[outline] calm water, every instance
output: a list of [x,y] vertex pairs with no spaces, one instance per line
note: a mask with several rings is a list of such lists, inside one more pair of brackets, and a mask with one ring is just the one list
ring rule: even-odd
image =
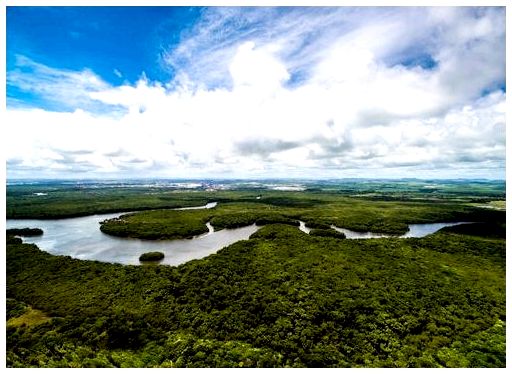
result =
[[[165,258],[161,263],[171,265],[179,265],[194,259],[200,259],[216,252],[222,248],[238,241],[247,239],[259,229],[255,224],[235,229],[227,229],[215,232],[210,223],[206,224],[209,232],[190,239],[178,240],[145,240],[126,238],[120,238],[104,234],[99,229],[101,220],[117,217],[122,213],[113,213],[74,218],[48,220],[26,219],[9,219],[6,223],[6,228],[21,228],[25,227],[40,228],[45,232],[41,237],[24,237],[24,242],[33,243],[43,250],[56,255],[68,255],[74,258],[126,264],[139,264],[139,256],[143,253],[150,251],[159,251],[165,253]],[[455,223],[414,224],[409,225],[410,231],[400,237],[421,237],[435,232],[444,227],[460,224],[465,222]],[[391,235],[378,234],[369,232],[357,232],[332,226],[336,230],[345,233],[348,239],[362,239],[386,237]],[[217,203],[210,203],[204,206],[198,207],[180,208],[176,210],[203,209],[214,208]],[[301,220],[299,229],[309,234],[310,229]]]
[[[442,228],[456,225],[470,223],[468,222],[452,222],[448,223],[440,223],[418,224],[409,224],[409,231],[403,235],[399,236],[378,233],[368,232],[359,232],[337,227],[333,225],[330,227],[337,231],[345,234],[347,239],[368,239],[375,238],[396,237],[403,238],[414,237],[419,238],[436,232]],[[299,229],[304,232],[310,234],[308,233],[312,230],[306,226],[304,222],[300,221]]]
[[[120,213],[87,216],[76,218],[49,220],[23,219],[8,219],[5,227],[10,228],[36,227],[43,229],[44,235],[37,237],[24,237],[24,242],[36,244],[39,248],[55,255],[68,255],[74,258],[126,264],[139,264],[138,258],[142,253],[150,251],[159,251],[165,254],[162,264],[178,265],[191,260],[205,257],[237,241],[248,239],[250,235],[257,231],[258,227],[253,225],[235,229],[214,232],[213,227],[207,222],[209,232],[195,237],[193,239],[156,241],[114,237],[101,232],[99,222],[111,218],[118,217]],[[201,207],[179,208],[179,210],[190,209],[207,209],[215,207],[217,203],[211,203]]]

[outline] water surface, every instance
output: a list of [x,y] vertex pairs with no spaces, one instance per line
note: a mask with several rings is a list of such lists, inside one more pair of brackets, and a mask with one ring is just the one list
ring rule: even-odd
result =
[[[196,236],[192,239],[172,240],[145,240],[129,238],[121,238],[105,234],[100,231],[100,222],[104,220],[117,217],[125,213],[108,213],[81,217],[49,220],[29,219],[9,219],[6,224],[6,228],[41,228],[44,232],[43,236],[25,237],[24,242],[36,244],[39,248],[55,255],[67,255],[80,259],[126,264],[139,264],[139,256],[143,253],[151,251],[160,251],[166,255],[161,264],[178,265],[194,259],[200,259],[216,252],[222,248],[241,240],[246,240],[260,228],[254,224],[240,228],[215,231],[209,222],[207,223],[208,233]],[[468,222],[453,222],[451,223],[414,224],[409,225],[409,232],[399,237],[422,237],[435,232],[444,227]],[[363,239],[389,237],[394,236],[369,232],[358,232],[334,226],[330,227],[345,234],[348,239]],[[215,207],[217,203],[210,203],[200,207],[178,208],[175,210],[208,209]],[[299,229],[307,233],[311,230],[301,220]]]
[[[416,224],[410,224],[408,232],[400,236],[380,233],[368,232],[360,232],[338,227],[331,224],[331,228],[337,231],[345,234],[347,239],[362,239],[383,238],[392,237],[407,238],[412,237],[419,238],[436,232],[444,227],[454,226],[461,224],[466,224],[471,222],[451,222],[447,223],[438,223]],[[299,229],[304,232],[309,234],[311,229],[307,227],[303,221],[299,221],[300,223]]]
[[[55,255],[68,255],[74,258],[126,264],[139,264],[139,256],[143,253],[151,251],[160,251],[166,255],[161,264],[178,265],[196,259],[202,258],[216,252],[222,248],[240,240],[248,239],[250,235],[257,231],[258,227],[254,225],[234,229],[215,231],[211,224],[207,222],[208,233],[196,236],[192,239],[174,240],[145,240],[129,238],[121,238],[105,234],[100,231],[100,222],[107,219],[118,217],[121,213],[108,213],[81,217],[49,220],[27,219],[9,219],[6,223],[6,228],[21,228],[26,227],[41,228],[45,233],[41,236],[23,238],[24,242],[36,244],[39,248]],[[176,210],[209,209],[215,207],[217,203],[210,203],[204,206],[199,207],[177,208]]]

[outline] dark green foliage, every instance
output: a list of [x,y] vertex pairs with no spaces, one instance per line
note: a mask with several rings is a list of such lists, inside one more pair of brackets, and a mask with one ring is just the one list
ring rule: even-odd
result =
[[[221,207],[231,207],[220,213],[234,215],[228,220],[217,219],[216,229],[236,227],[254,223],[259,219],[266,219],[267,214],[276,214],[288,219],[305,221],[310,228],[325,228],[333,224],[337,226],[357,231],[368,231],[392,234],[404,234],[407,230],[407,224],[454,221],[489,222],[504,221],[505,212],[479,208],[474,204],[484,204],[492,200],[504,199],[505,184],[501,181],[422,181],[418,180],[384,181],[339,181],[307,182],[308,187],[314,192],[269,191],[264,189],[219,191],[180,191],[172,188],[158,187],[117,188],[50,183],[37,185],[7,185],[7,218],[52,218],[82,216],[92,214],[205,205],[207,202],[218,201]],[[163,232],[166,239],[192,236],[206,229],[199,224],[199,228],[186,228],[178,234],[173,230],[169,233],[160,228],[144,238],[155,239]],[[107,232],[114,235],[143,237],[141,233],[152,231],[148,224],[142,231],[128,227],[104,227]],[[47,191],[47,196],[34,196],[33,192]],[[244,214],[249,216],[238,218]]]
[[21,315],[25,312],[28,306],[24,303],[17,300],[11,298],[7,298],[6,301],[6,319],[8,320],[11,318],[19,317]]
[[6,243],[9,244],[20,244],[22,243],[22,239],[21,238],[9,235],[7,235],[6,238]]
[[455,253],[476,256],[482,256],[487,258],[496,260],[497,263],[504,264],[506,256],[506,248],[505,241],[494,238],[488,238],[475,236],[461,235],[453,233],[448,233],[441,230],[437,233],[420,239],[416,238],[407,239],[413,248],[420,248],[427,244],[433,250],[445,253]]
[[[247,241],[238,242],[208,257],[178,266],[126,266],[54,256],[8,236],[6,249],[7,319],[19,317],[32,307],[51,318],[38,325],[7,327],[7,367],[505,367],[505,212],[469,206],[504,197],[504,183],[478,183],[440,182],[410,181],[401,183],[379,182],[337,184],[310,184],[314,192],[249,191],[181,192],[158,189],[82,189],[47,186],[48,196],[32,196],[35,187],[7,187],[7,217],[54,217],[124,210],[137,210],[202,205],[209,201],[221,202],[215,209],[191,211],[155,210],[126,215],[102,225],[102,230],[115,235],[148,238],[183,238],[205,232],[209,220],[216,230],[253,224],[266,224]],[[339,240],[314,234],[333,225],[361,231],[404,233],[408,224],[444,221],[485,222],[480,224],[448,228],[425,238],[352,240]],[[315,229],[310,236],[297,229],[298,219]]]
[[306,236],[306,234],[296,228],[289,225],[279,224],[271,224],[273,225],[268,225],[261,228],[256,232],[250,236],[250,239],[275,239],[279,241],[283,240],[292,239],[296,241],[297,235],[302,235]]
[[201,210],[196,212],[190,211],[158,210],[160,211],[154,211],[123,215],[118,218],[109,219],[101,222],[100,230],[106,234],[124,237],[132,237],[155,240],[164,239],[173,239],[192,238],[193,236],[202,234],[208,231],[205,225],[209,218],[207,211]]
[[256,225],[263,226],[263,225],[272,224],[284,224],[298,227],[300,224],[298,220],[295,220],[290,218],[277,215],[273,215],[275,216],[265,216],[260,218],[255,221]]
[[[175,267],[164,266],[150,267],[125,266],[52,256],[26,244],[7,245],[7,273],[8,297],[23,301],[53,317],[51,321],[28,330],[24,328],[8,329],[8,366],[127,366],[132,367],[173,366],[177,367],[210,366],[406,367],[455,366],[503,367],[505,362],[504,335],[505,307],[505,266],[503,258],[491,254],[504,251],[504,241],[452,234],[437,234],[421,239],[377,239],[361,241],[339,240],[309,236],[291,225],[264,226],[247,241],[238,242],[206,258]],[[486,247],[486,251],[476,252],[478,247]]]
[[344,233],[336,231],[337,230],[331,229],[314,229],[309,232],[309,235],[321,237],[328,237],[340,239],[345,239],[346,237]]
[[148,212],[141,212],[123,215],[118,218],[111,219],[101,222],[100,228],[102,232],[112,235],[124,237],[131,237],[145,239],[171,239],[188,238],[207,232],[206,222],[210,221],[215,230],[230,229],[241,227],[253,224],[262,225],[277,223],[299,226],[299,222],[293,218],[276,212],[276,208],[259,204],[251,204],[247,203],[239,204],[232,203],[223,205],[215,209],[187,211],[163,210],[156,210]]
[[[182,333],[167,333],[146,344],[139,350],[107,347],[111,334],[116,335],[115,329],[110,326],[112,319],[85,320],[80,322],[67,317],[55,319],[51,322],[30,330],[20,328],[8,330],[8,345],[16,348],[7,351],[7,367],[121,367],[125,368],[160,367],[178,368],[195,367],[274,367],[282,365],[282,356],[265,348],[255,348],[249,344],[235,341],[221,341],[213,339],[199,339],[193,335]],[[97,346],[93,348],[77,338],[81,333],[95,340]],[[114,326],[126,322],[121,318],[115,322]]]
[[446,227],[442,229],[442,232],[455,233],[484,237],[503,238],[503,240],[506,236],[506,229],[504,224],[483,222],[475,223],[459,225]]
[[264,196],[259,202],[264,204],[268,204],[272,205],[285,207],[306,208],[314,207],[325,203],[325,200],[304,198],[303,193],[292,193],[288,192],[278,196]]
[[5,234],[13,236],[15,235],[20,236],[28,236],[26,237],[33,236],[38,236],[43,235],[43,230],[39,228],[14,228],[10,229],[7,229]]
[[322,229],[327,230],[331,229],[330,225],[328,224],[316,221],[308,221],[304,223],[308,228],[315,229]]
[[7,218],[38,218],[42,219],[74,217],[96,214],[140,210],[148,210],[158,208],[172,208],[205,205],[209,200],[192,192],[169,191],[164,189],[146,188],[142,187],[129,189],[108,187],[100,188],[83,186],[77,187],[72,187],[65,185],[53,184],[44,187],[49,194],[45,196],[33,196],[33,189],[30,185],[12,186],[7,186]]
[[498,320],[494,325],[487,329],[477,333],[470,337],[465,342],[454,342],[451,346],[442,348],[434,354],[429,354],[423,355],[430,360],[437,360],[442,366],[449,367],[506,367],[506,358],[503,354],[506,349],[506,327],[505,322]]
[[217,229],[241,227],[254,224],[261,226],[268,224],[279,223],[291,225],[295,226],[299,226],[299,222],[295,219],[271,212],[269,213],[264,210],[232,213],[223,213],[224,209],[222,210],[219,209],[219,212],[215,214],[210,223]]
[[253,224],[258,219],[258,215],[253,213],[248,213],[243,214],[235,213],[229,213],[218,216],[213,217],[210,222],[214,228],[218,229],[231,228],[236,228],[245,226]]
[[367,231],[400,235],[407,232],[409,223],[424,223],[454,221],[482,221],[494,224],[504,221],[504,212],[482,209],[459,204],[436,204],[401,202],[370,202],[362,200],[342,198],[327,195],[321,197],[325,200],[322,205],[306,209],[274,206],[261,203],[223,203],[213,209],[188,211],[161,210],[133,213],[102,222],[101,230],[110,235],[148,239],[168,239],[189,238],[207,231],[205,224],[209,220],[215,230],[241,227],[253,224],[262,225],[280,223],[299,226],[298,220],[304,220],[309,228],[330,229],[331,225],[363,232]]
[[165,256],[164,253],[160,252],[146,252],[148,253],[144,253],[139,257],[139,261],[143,262],[144,261],[158,261],[162,260]]

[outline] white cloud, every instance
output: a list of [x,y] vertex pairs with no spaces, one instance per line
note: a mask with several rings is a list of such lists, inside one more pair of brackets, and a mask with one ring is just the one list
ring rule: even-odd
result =
[[229,70],[235,90],[241,87],[264,90],[265,94],[271,94],[289,79],[289,75],[284,65],[272,56],[272,52],[273,46],[267,47],[267,51],[255,49],[255,42],[248,41],[242,44],[238,49],[229,66]]
[[[103,103],[91,100],[90,93],[106,90],[109,86],[97,75],[88,69],[80,71],[72,71],[53,68],[34,61],[22,55],[17,55],[16,60],[15,69],[8,72],[6,82],[8,86],[15,87],[17,90],[35,95],[38,101],[44,102],[45,106],[55,107],[58,110],[70,110],[81,109],[94,111],[107,109]],[[120,108],[111,108],[107,108],[111,111]]]
[[[178,75],[171,83],[150,82],[143,76],[136,84],[111,87],[90,71],[65,72],[26,60],[19,64],[31,66],[32,75],[17,71],[8,73],[8,82],[19,87],[35,86],[34,90],[44,95],[55,89],[56,99],[83,109],[65,113],[23,108],[10,108],[7,114],[9,143],[7,147],[9,177],[26,176],[35,171],[49,175],[85,171],[93,175],[192,177],[212,176],[260,177],[317,176],[325,177],[382,176],[424,176],[437,177],[478,176],[503,177],[505,154],[505,94],[496,88],[504,79],[504,12],[496,9],[393,9],[377,10],[314,8],[293,10],[292,14],[281,13],[274,9],[247,9],[217,8],[205,12],[202,22],[165,56]],[[87,107],[91,102],[126,110],[122,116],[96,114]],[[431,56],[437,65],[427,68],[407,62],[423,55]],[[483,90],[496,91],[481,97]]]

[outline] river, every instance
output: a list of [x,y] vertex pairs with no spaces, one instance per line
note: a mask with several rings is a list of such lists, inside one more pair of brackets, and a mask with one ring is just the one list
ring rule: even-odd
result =
[[[246,240],[260,228],[256,224],[234,229],[226,229],[217,231],[207,222],[208,233],[196,236],[192,239],[174,240],[145,240],[129,238],[120,238],[102,233],[99,228],[99,223],[106,219],[118,217],[121,213],[111,213],[72,218],[46,220],[34,219],[9,219],[6,223],[6,228],[41,228],[44,232],[42,236],[25,237],[23,242],[36,244],[39,248],[55,255],[66,255],[80,259],[135,265],[140,264],[139,257],[142,253],[153,251],[163,252],[165,256],[161,263],[171,265],[179,265],[194,259],[200,259],[216,252],[222,248],[241,240]],[[433,233],[443,227],[460,223],[435,223],[433,224],[420,224],[410,225],[410,231],[401,237],[420,237]],[[390,235],[371,233],[362,233],[332,226],[336,231],[344,232],[348,239],[361,239],[385,237]],[[216,203],[210,203],[204,206],[181,208],[175,210],[209,209],[215,207]],[[299,229],[309,234],[310,229],[301,220]]]
[[[118,217],[121,213],[112,213],[73,218],[47,220],[29,219],[8,219],[6,228],[38,227],[44,231],[43,236],[27,237],[23,238],[24,242],[36,244],[39,248],[55,255],[68,255],[74,258],[126,264],[140,264],[139,257],[142,253],[153,251],[160,251],[166,255],[161,264],[178,265],[196,259],[205,257],[237,241],[247,239],[259,228],[255,225],[234,229],[215,231],[211,225],[207,222],[208,233],[196,236],[192,239],[174,240],[144,240],[128,238],[120,238],[102,233],[99,228],[99,223],[106,219]],[[176,210],[211,209],[215,207],[217,203],[211,203],[199,207],[177,208]]]
[[[448,223],[439,223],[417,224],[410,224],[408,232],[402,235],[393,235],[370,232],[360,232],[338,227],[331,225],[331,228],[339,232],[344,233],[347,239],[361,239],[384,238],[388,237],[409,238],[414,237],[419,238],[436,232],[442,228],[462,224],[466,224],[471,222],[452,222]],[[307,227],[303,221],[299,221],[300,224],[299,229],[304,232],[309,234],[311,229]]]

